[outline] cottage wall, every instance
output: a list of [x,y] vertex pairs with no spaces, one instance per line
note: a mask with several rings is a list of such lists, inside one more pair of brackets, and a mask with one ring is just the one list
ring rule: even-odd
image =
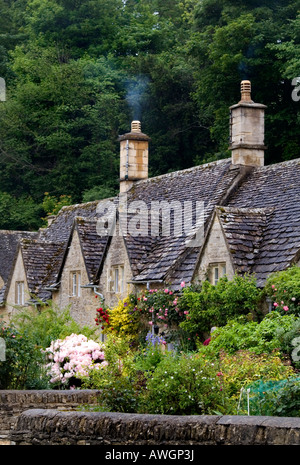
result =
[[16,282],[24,282],[24,295],[25,303],[30,297],[30,293],[26,277],[26,273],[23,261],[22,253],[20,249],[17,256],[16,265],[15,263],[13,274],[10,283],[7,295],[5,308],[3,307],[1,315],[5,321],[9,322],[9,318],[13,316],[18,310],[16,307]]
[[220,222],[216,215],[211,229],[209,236],[207,240],[198,266],[197,267],[194,280],[197,281],[202,281],[206,279],[208,271],[209,271],[210,265],[220,263],[226,263],[226,274],[230,280],[234,275],[234,271],[229,251],[228,250]]
[[[106,255],[99,283],[100,291],[103,295],[105,299],[105,304],[111,307],[116,305],[120,299],[125,298],[129,293],[134,292],[134,286],[128,282],[132,279],[131,268],[123,236],[119,234],[119,229],[117,224],[116,231],[111,240],[110,246]],[[120,266],[124,266],[124,287],[122,293],[116,293],[112,291],[109,282],[111,278],[111,270],[118,265]]]
[[80,296],[72,296],[72,282],[71,273],[76,272],[80,272],[80,281],[81,285],[87,285],[89,281],[81,248],[78,234],[75,229],[70,246],[62,272],[60,288],[57,292],[53,292],[53,301],[60,309],[64,309],[70,306],[70,313],[73,319],[79,324],[84,325],[94,326],[95,322],[94,320],[96,313],[97,303],[93,289],[80,288]]

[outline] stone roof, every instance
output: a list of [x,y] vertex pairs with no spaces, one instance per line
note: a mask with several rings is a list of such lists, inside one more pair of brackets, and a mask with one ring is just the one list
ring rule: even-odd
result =
[[22,238],[36,238],[39,234],[36,232],[14,231],[4,230],[0,230],[0,275],[5,283],[8,280],[15,257],[19,243]]
[[45,289],[47,283],[56,281],[57,276],[61,263],[65,247],[65,243],[61,242],[56,243],[38,239],[29,240],[24,238],[20,243],[20,248],[22,253],[23,261],[26,272],[27,281],[30,293],[31,293],[43,300],[51,298],[51,293]]
[[[204,236],[210,227],[214,212],[218,213],[235,268],[240,272],[250,271],[256,274],[260,286],[271,272],[285,269],[300,258],[300,159],[257,168],[246,168],[231,165],[231,158],[136,182],[126,195],[129,207],[142,202],[147,211],[147,217],[142,226],[141,234],[130,235],[131,222],[136,220],[133,210],[126,218],[128,230],[124,238],[133,274],[133,280],[137,282],[163,281],[177,288],[181,281],[191,282],[201,252],[202,242],[193,246],[187,245],[187,239],[191,239],[197,227],[182,231],[179,235],[174,234],[173,228],[178,223],[178,216],[170,214],[170,235],[164,235],[162,227],[166,218],[159,217],[157,210],[159,229],[158,234],[151,234],[151,220],[150,209],[154,202],[167,202],[185,208],[187,201],[193,208],[189,212],[190,220],[195,220],[195,207],[197,202],[204,205]],[[22,241],[22,250],[30,291],[41,293],[42,288],[56,282],[73,229],[77,229],[90,281],[94,284],[99,277],[99,268],[109,243],[109,236],[98,234],[97,220],[104,215],[104,206],[110,202],[117,208],[121,195],[114,198],[63,207],[50,226],[37,233],[14,232],[8,231],[0,232],[0,274],[5,282],[8,278],[19,242],[24,236],[31,239]],[[123,221],[122,211],[118,218]]]
[[99,201],[92,202],[88,202],[83,204],[77,204],[63,207],[55,217],[51,224],[41,232],[40,238],[47,241],[54,242],[67,242],[69,239],[71,231],[73,227],[74,221],[76,217],[90,218],[94,218],[96,216],[96,212]]
[[32,239],[38,236],[37,232],[16,231],[4,230],[0,230],[0,275],[5,283],[0,290],[0,305],[2,305],[5,299],[8,286],[8,282],[10,278],[15,260],[18,248],[19,243],[22,238]]
[[228,246],[229,251],[231,255],[233,264],[236,271],[240,273],[251,273],[258,257],[261,245],[263,244],[264,233],[268,223],[274,210],[273,208],[253,209],[249,208],[217,207],[216,212],[220,221]]
[[77,229],[88,276],[90,283],[96,283],[98,276],[99,268],[109,240],[109,236],[105,236],[99,235],[97,228],[97,224],[98,218],[90,218],[76,217],[74,221],[75,221],[75,228]]
[[230,207],[241,208],[272,208],[273,212],[268,218],[260,245],[259,251],[252,266],[252,271],[256,274],[258,283],[262,285],[270,273],[283,270],[299,260],[300,244],[300,159],[297,159],[280,163],[254,169],[243,182],[239,188],[232,196],[227,205]]
[[[185,212],[187,211],[193,215],[193,225],[196,219],[195,214],[196,204],[203,202],[204,210],[204,224],[206,229],[215,206],[223,203],[230,189],[240,175],[239,167],[231,167],[231,160],[227,159],[198,166],[185,170],[175,172],[138,182],[133,187],[128,193],[128,204],[134,201],[144,201],[149,209],[156,202],[177,202]],[[166,236],[161,231],[158,237],[142,237],[138,240],[130,237],[126,238],[131,263],[135,263],[135,272],[134,281],[157,281],[166,280],[175,285],[184,280],[188,281],[191,277],[196,263],[197,251],[188,249],[189,261],[188,267],[186,260],[183,265],[180,258],[185,256],[187,251],[187,239],[192,238],[196,228],[186,231],[182,227],[182,232],[179,236],[174,234],[174,225],[179,216],[170,215],[170,228],[171,234]],[[191,204],[192,209],[188,211]]]

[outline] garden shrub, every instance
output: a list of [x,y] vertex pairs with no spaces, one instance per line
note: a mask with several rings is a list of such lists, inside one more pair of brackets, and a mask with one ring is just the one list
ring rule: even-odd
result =
[[52,341],[51,345],[44,351],[48,362],[46,366],[49,374],[51,386],[65,389],[81,387],[81,377],[88,376],[93,370],[100,370],[107,365],[103,349],[103,345],[92,340],[88,340],[86,336],[79,334],[72,334],[63,339]]
[[289,417],[300,417],[300,378],[295,379],[289,379],[278,393],[276,400],[276,406],[274,410],[274,416]]
[[71,317],[69,307],[61,310],[54,305],[51,300],[46,303],[42,302],[36,311],[26,309],[18,311],[18,312],[12,319],[13,324],[17,327],[20,334],[24,334],[26,332],[28,338],[37,346],[43,349],[49,347],[52,341],[58,339],[63,339],[72,334],[82,334],[89,338],[94,337],[97,330],[89,327],[90,326],[83,326],[79,324]]
[[230,321],[224,326],[215,329],[212,334],[210,344],[202,349],[207,353],[218,355],[222,350],[228,354],[233,354],[238,351],[247,349],[257,354],[265,353],[269,353],[277,349],[284,353],[288,346],[284,342],[284,334],[293,330],[299,321],[294,315],[281,314],[275,311],[268,314],[259,322],[255,321],[249,321],[244,317],[240,317]]
[[268,279],[263,293],[270,298],[273,304],[273,307],[282,314],[287,313],[292,313],[300,317],[300,267],[294,266],[286,270],[271,274]]
[[167,288],[162,289],[152,289],[144,291],[140,297],[139,296],[141,310],[149,326],[147,327],[155,326],[162,327],[165,332],[170,329],[175,325],[177,326],[180,322],[184,320],[184,313],[178,308],[178,294],[179,293]]
[[195,289],[193,286],[185,288],[182,295],[179,300],[179,308],[186,314],[186,320],[179,325],[190,334],[196,336],[210,331],[211,327],[216,326],[224,326],[228,321],[236,316],[250,314],[248,313],[257,314],[258,307],[261,297],[261,291],[257,288],[255,278],[249,275],[240,276],[236,274],[232,280],[228,280],[226,276],[220,279],[216,285],[212,285],[209,281],[205,281],[200,285],[199,289]]
[[110,411],[133,413],[138,411],[139,405],[139,393],[143,386],[143,374],[138,371],[134,363],[134,354],[130,346],[131,338],[126,339],[108,334],[104,349],[105,357],[107,364],[103,370],[92,370],[85,376],[81,376],[82,386],[84,388],[101,390],[101,394],[98,397],[98,402],[102,409]]
[[283,363],[277,352],[269,354],[261,354],[257,355],[250,351],[244,350],[240,350],[233,355],[229,355],[225,353],[220,354],[220,369],[223,374],[224,383],[228,396],[233,399],[237,400],[240,394],[240,390],[251,383],[260,379],[264,381],[288,379],[287,378],[295,375],[292,367]]
[[4,339],[6,347],[5,355],[6,361],[0,361],[0,389],[44,389],[49,387],[48,381],[44,367],[44,358],[40,350],[32,339],[30,334],[24,330],[21,334],[13,324],[0,326],[0,337]]
[[119,300],[118,304],[112,308],[108,308],[103,305],[97,309],[97,314],[95,319],[97,327],[100,325],[104,334],[112,334],[130,341],[131,344],[136,343],[139,337],[139,334],[142,329],[140,310],[137,305],[137,300],[135,296],[131,294],[123,300]]
[[147,389],[143,391],[140,406],[142,412],[156,414],[187,415],[200,414],[212,414],[217,411],[225,413],[228,407],[227,404],[228,400],[225,392],[222,374],[217,364],[206,359],[203,355],[195,354],[194,355],[171,353],[166,353],[164,357],[152,373],[149,373],[147,380]]

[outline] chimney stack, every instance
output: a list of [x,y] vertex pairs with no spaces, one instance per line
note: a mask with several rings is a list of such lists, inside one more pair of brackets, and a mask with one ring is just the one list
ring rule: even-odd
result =
[[148,167],[149,137],[141,132],[141,122],[136,120],[131,122],[131,132],[125,134],[119,137],[120,145],[120,192],[126,192],[131,188],[134,182],[140,180],[148,178]]
[[251,97],[251,82],[244,79],[241,83],[241,99],[239,103],[230,107],[230,134],[231,144],[229,148],[232,153],[232,164],[236,165],[257,166],[264,166],[264,152],[266,148],[264,144],[264,117],[266,106],[261,104],[254,103]]

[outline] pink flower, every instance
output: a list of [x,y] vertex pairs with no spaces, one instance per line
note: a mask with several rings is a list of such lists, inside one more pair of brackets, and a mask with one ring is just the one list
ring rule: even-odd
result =
[[167,289],[165,289],[164,292],[167,293],[170,291]]
[[273,307],[277,307],[278,305],[279,304],[275,302],[273,305],[275,306]]
[[186,315],[188,315],[190,313],[187,311],[182,312]]
[[272,285],[272,289],[276,288],[275,287],[275,285]]
[[148,322],[150,323],[148,324],[153,325],[153,322],[151,321]]
[[289,309],[289,307],[288,306],[284,306],[283,309],[284,311],[288,311]]
[[185,282],[183,281],[182,280],[181,285],[182,288],[185,287]]

